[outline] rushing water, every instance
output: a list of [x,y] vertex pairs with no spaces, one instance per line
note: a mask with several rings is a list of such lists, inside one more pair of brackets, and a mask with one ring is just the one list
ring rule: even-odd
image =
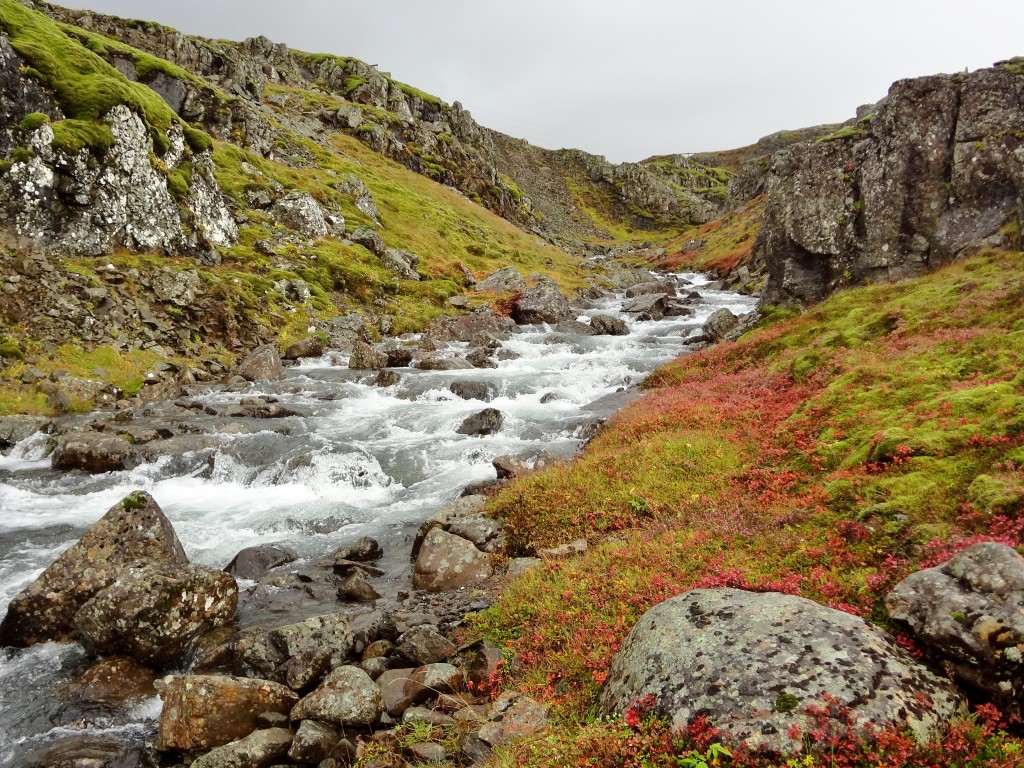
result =
[[[641,322],[621,312],[622,298],[609,296],[579,318],[598,313],[620,316],[630,326],[629,336],[563,336],[543,326],[528,328],[502,344],[519,356],[493,368],[435,372],[401,368],[401,382],[385,389],[374,385],[372,376],[335,365],[338,355],[306,360],[287,371],[287,381],[245,395],[268,394],[309,416],[268,421],[264,431],[226,436],[211,465],[207,456],[168,458],[127,471],[94,476],[50,471],[44,436],[31,437],[0,458],[0,610],[111,506],[135,488],[150,491],[171,521],[191,561],[222,567],[243,547],[272,543],[286,545],[306,560],[321,558],[360,535],[374,535],[395,555],[392,564],[406,561],[408,531],[461,493],[468,483],[493,477],[492,458],[506,453],[529,459],[540,454],[570,455],[580,447],[582,429],[619,406],[615,393],[638,383],[649,371],[685,351],[686,337],[696,334],[712,311],[726,306],[739,315],[753,310],[756,299],[702,288],[709,280],[697,274],[682,274],[679,286],[702,293],[692,317]],[[60,703],[51,690],[81,669],[84,657],[78,646],[50,644],[0,653],[0,765],[14,764],[20,755],[67,733],[116,733],[126,740],[143,739],[160,709],[156,699],[121,712],[84,712]],[[481,438],[456,433],[464,418],[488,406],[506,415],[499,433]],[[448,389],[453,381],[485,382],[494,392],[490,402],[460,399]],[[219,393],[203,398],[210,404],[237,402],[239,394]]]

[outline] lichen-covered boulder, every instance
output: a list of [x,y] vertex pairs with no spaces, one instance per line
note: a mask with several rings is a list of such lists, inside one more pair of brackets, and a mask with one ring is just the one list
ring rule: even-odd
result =
[[326,237],[330,231],[323,210],[320,205],[311,195],[300,192],[292,192],[279,199],[271,209],[273,215],[284,225],[311,239]]
[[721,308],[710,315],[703,328],[704,334],[713,341],[720,341],[726,338],[730,332],[734,330],[739,324],[739,319],[727,308]]
[[600,335],[604,335],[625,336],[629,334],[629,329],[626,323],[621,319],[609,315],[599,314],[591,316],[591,325],[596,333]]
[[266,711],[288,714],[300,697],[286,687],[269,681],[216,675],[188,675],[173,678],[164,683],[162,693],[163,703],[156,740],[157,748],[163,751],[178,750],[208,749],[225,744],[249,734],[257,727],[257,718]]
[[388,366],[388,357],[387,353],[376,349],[372,346],[362,341],[354,341],[351,356],[350,354],[348,368],[358,370],[382,370]]
[[522,292],[526,290],[526,284],[523,278],[514,267],[505,267],[494,272],[486,278],[475,285],[475,290],[479,292],[486,291],[509,292]]
[[354,645],[354,638],[348,615],[338,613],[315,616],[299,622],[271,629],[256,627],[242,631],[231,645],[231,650],[237,663],[246,674],[275,679],[279,669],[290,659],[305,653],[324,649],[329,652],[331,668],[339,667],[351,658]]
[[256,348],[238,363],[235,369],[235,373],[248,381],[254,382],[263,381],[280,381],[285,377],[279,353],[275,345],[267,344]]
[[138,490],[114,506],[35,580],[30,586],[12,600],[0,628],[0,645],[25,646],[40,642],[72,640],[75,632],[74,616],[85,603],[112,583],[131,563],[141,560],[178,567],[188,561],[170,522],[149,494]]
[[111,585],[102,590],[82,606],[75,615],[75,625],[85,646],[101,655],[126,654],[146,664],[166,669],[177,662],[191,641],[203,634],[227,623],[234,617],[239,592],[233,577],[220,570],[196,564],[164,565],[140,561],[125,568]]
[[293,739],[291,731],[285,728],[268,728],[254,731],[245,737],[214,749],[190,763],[192,768],[269,768],[282,762],[288,755]]
[[436,318],[429,323],[426,330],[426,338],[438,341],[470,341],[481,332],[486,332],[503,337],[507,334],[517,332],[516,322],[510,318],[495,314],[489,307],[482,307],[456,317],[444,316]]
[[437,528],[433,528],[426,535],[414,565],[413,584],[414,588],[430,592],[442,592],[479,582],[491,576],[493,572],[490,556],[476,548],[472,542]]
[[645,612],[620,648],[597,704],[602,715],[623,714],[650,695],[656,713],[683,728],[703,713],[729,743],[743,743],[750,748],[786,752],[799,751],[816,722],[808,708],[848,707],[854,727],[907,727],[918,740],[927,740],[964,707],[962,694],[889,640],[887,635],[859,618],[788,594],[754,593],[733,589],[696,589],[666,601]]
[[352,666],[343,666],[333,671],[316,690],[299,701],[291,712],[291,719],[295,721],[312,719],[341,726],[369,726],[376,722],[384,710],[384,704],[380,688],[362,669]]
[[113,656],[101,660],[81,675],[59,689],[62,698],[84,703],[117,706],[133,700],[149,697],[155,694],[154,680],[156,675],[150,668],[129,657],[123,656]]
[[51,465],[56,470],[79,470],[91,473],[102,473],[130,469],[138,465],[141,461],[135,448],[131,443],[118,436],[89,430],[70,431],[59,438],[51,456]]
[[512,316],[516,323],[521,325],[545,323],[554,324],[573,319],[575,314],[568,302],[553,282],[543,281],[524,292],[513,305]]
[[885,601],[892,618],[906,622],[917,639],[935,659],[949,663],[959,678],[972,687],[1019,711],[1024,709],[1024,558],[1009,546],[997,543],[980,543],[967,548],[939,566],[915,572],[899,583]]

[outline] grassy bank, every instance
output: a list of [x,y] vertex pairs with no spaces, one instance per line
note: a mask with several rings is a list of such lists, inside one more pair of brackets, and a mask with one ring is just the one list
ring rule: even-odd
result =
[[[648,379],[646,396],[615,419],[578,460],[519,481],[492,500],[491,509],[506,521],[519,552],[583,537],[598,544],[576,561],[552,562],[513,583],[496,606],[475,618],[472,630],[510,648],[509,683],[553,705],[558,727],[540,739],[494,759],[499,765],[698,765],[681,761],[714,741],[707,734],[675,735],[656,722],[599,722],[591,709],[617,648],[640,615],[654,604],[691,588],[721,586],[794,593],[892,628],[882,600],[894,584],[913,571],[939,563],[975,541],[996,540],[1020,547],[1024,539],[1024,447],[1024,253],[998,252],[972,258],[915,281],[866,287],[840,294],[800,317],[768,312],[775,319],[741,339],[674,362]],[[840,751],[799,765],[1011,765],[1022,756],[1020,739],[1000,734],[997,715],[987,709],[956,727],[939,748],[918,748],[896,733],[889,753],[851,739]],[[722,764],[759,764],[756,758],[738,756]]]

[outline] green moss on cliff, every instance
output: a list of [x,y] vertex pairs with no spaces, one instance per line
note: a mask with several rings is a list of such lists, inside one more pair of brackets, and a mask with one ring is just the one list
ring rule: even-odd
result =
[[54,135],[53,146],[71,154],[74,154],[87,147],[95,157],[103,157],[114,143],[114,138],[109,126],[94,122],[83,120],[67,119],[52,123],[52,128]]

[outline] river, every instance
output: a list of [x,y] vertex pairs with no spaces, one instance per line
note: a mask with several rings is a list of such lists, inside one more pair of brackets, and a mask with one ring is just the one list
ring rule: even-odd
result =
[[[401,381],[387,388],[375,386],[372,375],[345,367],[333,352],[286,369],[286,381],[257,387],[243,395],[269,395],[306,415],[273,421],[260,431],[226,435],[215,454],[166,458],[126,471],[95,475],[51,470],[44,435],[33,436],[0,457],[0,610],[117,501],[137,488],[150,492],[172,522],[190,560],[222,568],[243,547],[271,543],[285,545],[299,554],[299,564],[329,556],[337,547],[365,534],[377,538],[390,554],[388,578],[400,580],[407,569],[409,531],[458,496],[468,483],[495,477],[491,460],[506,453],[529,460],[539,455],[569,456],[579,449],[587,426],[619,409],[624,399],[615,395],[638,384],[649,371],[686,351],[686,338],[695,335],[712,312],[725,306],[738,315],[754,310],[756,298],[706,288],[708,277],[686,272],[676,277],[681,291],[699,291],[693,316],[642,322],[622,312],[623,296],[613,294],[597,301],[579,319],[598,313],[621,317],[629,325],[629,336],[565,336],[543,326],[528,326],[502,343],[513,354],[496,368],[447,371],[400,369]],[[52,690],[82,668],[84,657],[78,645],[49,644],[0,652],[0,766],[18,765],[25,754],[70,734],[114,734],[127,741],[148,738],[161,706],[156,698],[122,711],[92,710],[62,703]],[[486,407],[499,409],[506,417],[500,432],[485,437],[457,434],[462,420]],[[490,401],[461,399],[448,388],[455,381],[481,382],[488,386]],[[212,405],[238,402],[240,394],[221,392],[199,398]]]

